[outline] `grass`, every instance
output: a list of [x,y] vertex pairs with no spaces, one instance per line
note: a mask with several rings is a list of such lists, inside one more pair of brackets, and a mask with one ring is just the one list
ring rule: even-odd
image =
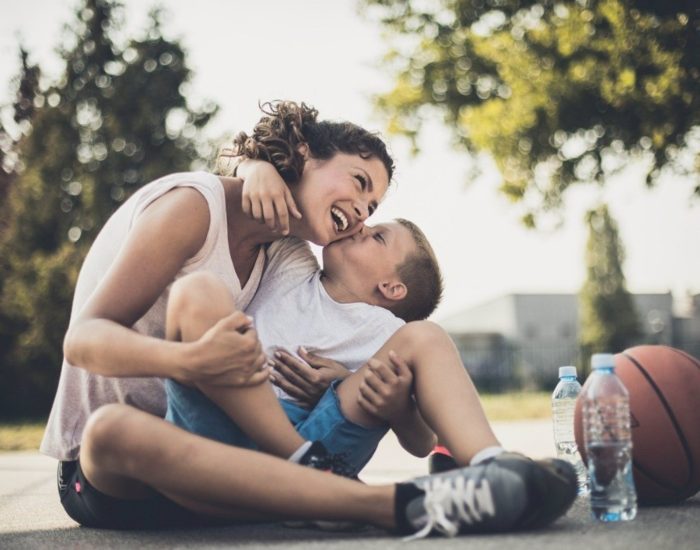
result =
[[[502,394],[483,394],[481,399],[489,421],[507,421],[531,419],[545,419],[551,417],[550,393],[545,392],[515,392]],[[19,421],[13,422],[0,423],[0,451],[37,450],[43,435],[45,421]]]
[[491,421],[508,421],[532,419],[547,419],[551,418],[551,394],[547,392],[513,392],[501,394],[481,394],[482,401],[487,417]]
[[4,422],[0,423],[0,451],[38,450],[39,445],[45,428],[45,421],[19,421],[15,422]]

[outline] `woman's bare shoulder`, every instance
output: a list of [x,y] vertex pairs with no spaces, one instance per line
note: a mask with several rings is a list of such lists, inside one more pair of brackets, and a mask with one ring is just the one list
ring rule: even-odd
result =
[[201,192],[191,187],[183,186],[174,188],[163,195],[149,205],[139,217],[136,226],[142,234],[144,230],[151,238],[158,240],[172,240],[177,239],[180,244],[189,249],[189,253],[193,255],[203,246],[206,239],[212,215],[207,200]]

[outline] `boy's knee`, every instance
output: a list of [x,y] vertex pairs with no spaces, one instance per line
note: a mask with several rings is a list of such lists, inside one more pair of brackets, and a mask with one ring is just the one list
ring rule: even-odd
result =
[[413,321],[406,324],[399,329],[395,335],[398,339],[403,349],[421,349],[427,346],[433,346],[449,338],[445,330],[434,322],[422,320],[420,321]]
[[169,318],[176,317],[192,319],[202,314],[210,315],[218,308],[222,308],[222,314],[231,313],[236,307],[231,293],[221,278],[211,272],[195,272],[180,278],[173,283],[170,290],[168,301],[168,308]]

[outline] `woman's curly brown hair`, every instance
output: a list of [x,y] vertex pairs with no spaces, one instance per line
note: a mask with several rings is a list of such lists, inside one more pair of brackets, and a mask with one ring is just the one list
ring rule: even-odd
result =
[[244,131],[235,136],[232,147],[222,149],[217,159],[217,172],[221,175],[235,174],[233,158],[240,157],[265,160],[273,164],[287,184],[294,184],[300,180],[304,165],[304,158],[299,149],[299,145],[306,144],[311,157],[321,160],[328,160],[339,152],[353,155],[357,154],[363,158],[377,157],[385,166],[390,181],[393,175],[394,163],[388,152],[385,144],[379,136],[349,122],[317,121],[318,111],[314,108],[303,103],[299,104],[291,101],[264,102],[260,107],[264,115],[255,126],[250,137]]

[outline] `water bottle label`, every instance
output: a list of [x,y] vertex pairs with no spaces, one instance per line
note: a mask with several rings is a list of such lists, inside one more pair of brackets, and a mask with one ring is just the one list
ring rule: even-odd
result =
[[585,401],[583,408],[583,417],[586,446],[592,445],[598,442],[631,442],[631,437],[629,407],[627,398],[619,395]]
[[575,400],[571,399],[558,399],[553,402],[553,415],[554,433],[555,443],[575,441],[574,432],[574,422]]

